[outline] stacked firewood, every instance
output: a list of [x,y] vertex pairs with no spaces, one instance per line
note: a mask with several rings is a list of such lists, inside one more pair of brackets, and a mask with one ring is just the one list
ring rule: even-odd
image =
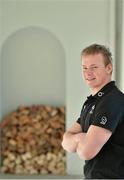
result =
[[1,124],[1,153],[2,161],[1,172],[5,173],[34,174],[53,174],[60,175],[65,173],[66,166],[65,159],[65,153],[61,145],[62,137],[64,132],[65,126],[65,107],[54,107],[46,105],[34,105],[30,107],[24,106],[23,108],[22,106],[4,118]]

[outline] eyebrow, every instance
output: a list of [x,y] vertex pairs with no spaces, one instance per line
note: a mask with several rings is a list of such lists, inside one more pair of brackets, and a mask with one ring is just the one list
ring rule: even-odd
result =
[[[97,66],[97,64],[92,64],[89,66]],[[83,65],[81,66],[87,66],[85,65],[81,64]]]

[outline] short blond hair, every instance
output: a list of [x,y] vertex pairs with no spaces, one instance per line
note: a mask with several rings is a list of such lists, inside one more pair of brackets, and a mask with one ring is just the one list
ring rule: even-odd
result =
[[102,54],[104,58],[105,65],[107,65],[111,63],[112,65],[112,54],[109,49],[109,48],[103,45],[95,44],[91,44],[93,45],[88,46],[82,50],[81,55],[81,59],[83,55],[84,56],[87,55]]

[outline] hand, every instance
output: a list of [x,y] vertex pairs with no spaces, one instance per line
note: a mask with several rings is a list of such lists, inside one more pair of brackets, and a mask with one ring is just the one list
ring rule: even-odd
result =
[[78,142],[83,142],[84,138],[84,133],[79,133],[75,135],[75,141]]
[[83,145],[81,142],[79,142],[77,147],[77,151],[76,149],[77,153],[82,160],[82,157]]

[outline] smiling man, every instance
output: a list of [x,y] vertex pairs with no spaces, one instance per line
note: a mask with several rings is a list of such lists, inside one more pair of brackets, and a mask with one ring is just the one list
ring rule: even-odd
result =
[[65,150],[69,152],[76,152],[81,159],[85,160],[84,171],[85,178],[100,179],[124,179],[124,94],[119,90],[115,84],[115,82],[111,80],[112,72],[112,57],[111,53],[108,48],[103,45],[94,44],[87,47],[81,52],[81,56],[82,76],[84,80],[89,87],[91,91],[91,95],[87,97],[87,98],[82,107],[81,113],[78,119],[64,134],[63,138],[62,145]]

